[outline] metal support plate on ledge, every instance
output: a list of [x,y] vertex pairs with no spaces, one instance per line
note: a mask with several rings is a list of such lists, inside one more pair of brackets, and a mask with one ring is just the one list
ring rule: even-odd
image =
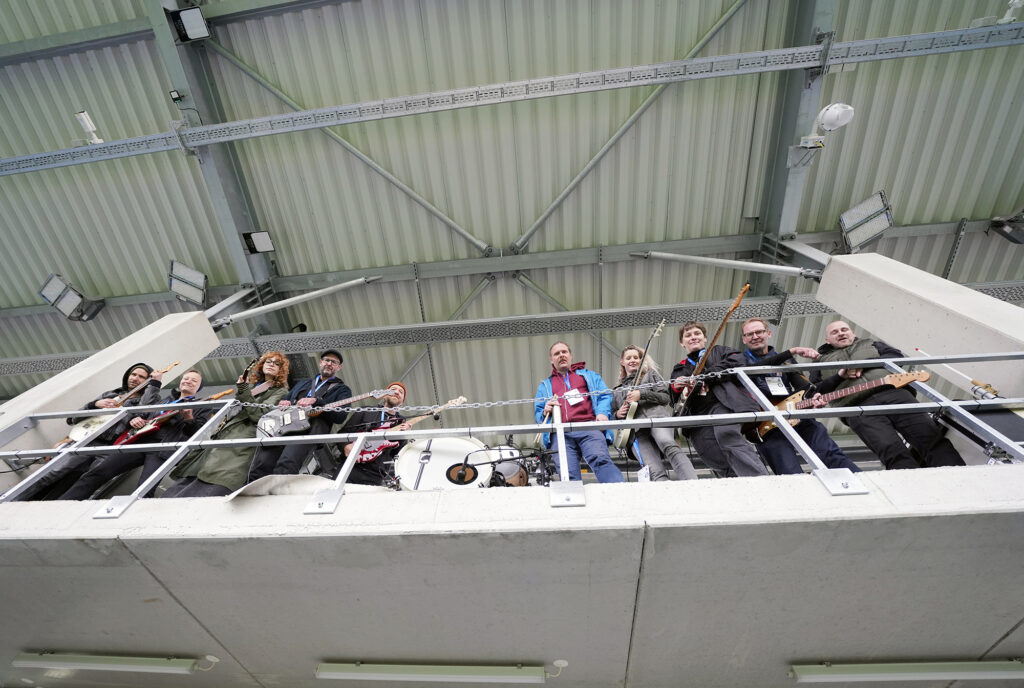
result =
[[573,507],[586,506],[586,502],[584,489],[584,485],[582,481],[558,481],[549,483],[550,507]]
[[811,474],[819,479],[832,496],[868,494],[868,490],[854,473],[847,468],[835,468],[833,469],[815,469]]
[[136,497],[132,495],[120,495],[110,498],[93,517],[95,519],[114,519],[118,518],[136,501]]
[[345,492],[343,487],[321,490],[315,493],[312,499],[306,506],[303,513],[306,514],[332,514],[336,511],[341,499]]

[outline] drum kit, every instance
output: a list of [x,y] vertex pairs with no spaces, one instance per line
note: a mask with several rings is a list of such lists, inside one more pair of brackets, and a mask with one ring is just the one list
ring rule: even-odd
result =
[[403,447],[395,458],[395,489],[413,491],[490,487],[521,487],[533,485],[547,485],[550,478],[549,467],[540,456],[525,456],[518,448],[508,445],[489,447],[475,438],[450,437],[414,440]]

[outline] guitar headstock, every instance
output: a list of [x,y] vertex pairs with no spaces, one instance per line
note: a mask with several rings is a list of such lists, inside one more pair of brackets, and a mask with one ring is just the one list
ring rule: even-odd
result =
[[651,338],[655,338],[659,336],[665,327],[666,321],[665,319],[662,319],[656,328]]
[[467,398],[463,396],[460,396],[456,398],[448,401],[442,408],[449,408],[455,406],[459,406],[463,405],[467,403]]
[[223,391],[216,394],[210,396],[207,400],[217,400],[221,398],[234,393],[236,389],[232,388]]
[[163,369],[156,371],[157,373],[163,374],[168,372],[176,366],[180,365],[181,361],[175,361]]
[[925,382],[930,379],[930,373],[926,371],[918,371],[910,373],[888,374],[884,379],[886,384],[890,384],[894,387],[902,387],[907,385],[914,381]]

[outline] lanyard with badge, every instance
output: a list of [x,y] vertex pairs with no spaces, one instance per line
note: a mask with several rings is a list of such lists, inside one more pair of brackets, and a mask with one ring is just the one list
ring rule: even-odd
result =
[[[770,396],[785,396],[790,395],[781,372],[761,375],[767,386]],[[744,353],[749,360],[756,365],[761,360],[749,349]]]
[[564,393],[563,398],[570,406],[574,406],[584,401],[584,397],[579,390],[571,387],[569,374],[564,374],[563,381],[567,391]]

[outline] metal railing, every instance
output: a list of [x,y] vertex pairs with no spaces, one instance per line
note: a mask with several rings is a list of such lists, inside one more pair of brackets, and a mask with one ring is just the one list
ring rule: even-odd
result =
[[[367,439],[403,440],[504,435],[529,435],[554,432],[559,455],[565,457],[565,433],[592,430],[650,429],[664,427],[683,429],[705,426],[774,422],[799,455],[811,466],[813,474],[832,495],[866,494],[868,490],[849,468],[828,468],[788,421],[809,418],[839,418],[866,415],[894,415],[925,412],[936,413],[970,430],[982,442],[985,453],[1024,463],[1024,447],[973,414],[981,411],[1024,408],[1024,398],[951,400],[928,385],[916,381],[909,384],[930,401],[896,405],[811,408],[803,410],[777,409],[750,378],[761,374],[844,367],[883,368],[895,373],[903,373],[908,365],[1024,359],[1024,352],[924,357],[746,367],[710,374],[706,377],[734,377],[765,410],[756,412],[565,423],[555,404],[552,424],[524,424],[420,430],[324,434],[220,440],[208,438],[236,400],[177,403],[175,409],[219,407],[194,435],[184,441],[113,446],[89,446],[126,414],[167,409],[166,405],[37,413],[25,417],[22,422],[0,433],[0,442],[6,443],[42,420],[107,414],[111,418],[77,442],[62,449],[45,466],[0,495],[0,503],[14,500],[73,455],[104,455],[119,452],[172,451],[159,468],[129,495],[114,496],[104,502],[93,518],[118,518],[136,501],[160,483],[191,450],[208,448],[269,447],[297,444],[355,443],[330,487],[316,493],[304,510],[308,514],[333,513],[345,492],[344,486]],[[549,485],[551,507],[586,505],[583,482],[569,480],[567,461],[559,461],[560,480]],[[0,451],[0,455],[13,469],[55,454],[53,448]],[[502,402],[487,402],[466,407],[494,406]]]

